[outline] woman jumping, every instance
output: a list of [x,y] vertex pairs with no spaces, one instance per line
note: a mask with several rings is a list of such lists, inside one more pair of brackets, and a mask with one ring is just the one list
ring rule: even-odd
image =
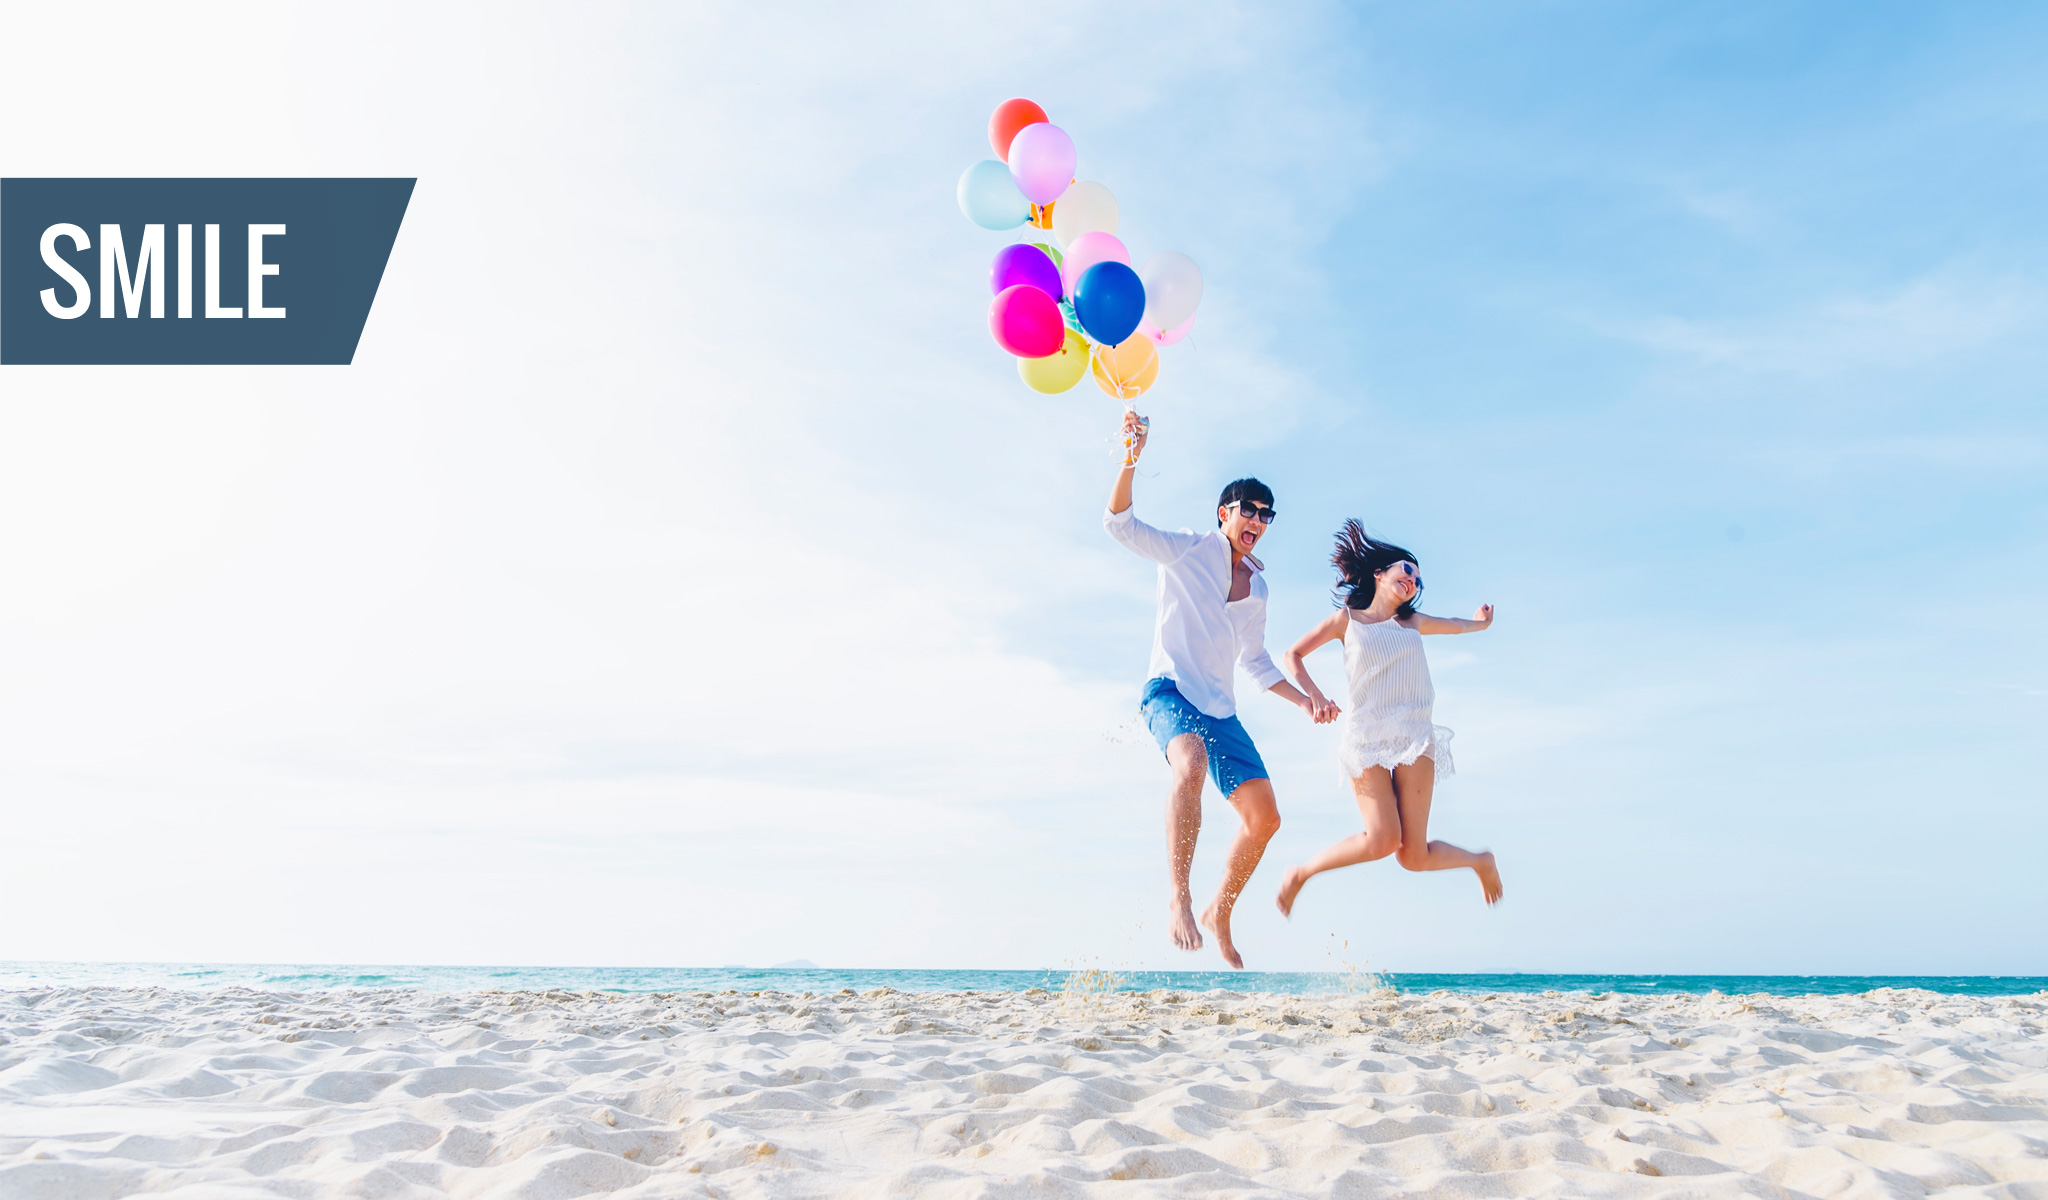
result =
[[1343,606],[1298,641],[1282,658],[1285,670],[1317,706],[1328,703],[1305,668],[1305,656],[1332,640],[1342,641],[1350,695],[1340,738],[1339,759],[1351,781],[1365,830],[1332,845],[1307,863],[1287,870],[1276,902],[1287,915],[1305,882],[1316,874],[1392,855],[1411,872],[1469,867],[1478,875],[1487,904],[1498,903],[1504,891],[1492,852],[1474,853],[1442,841],[1428,841],[1427,826],[1436,775],[1454,771],[1448,747],[1452,732],[1431,722],[1434,694],[1420,635],[1464,633],[1489,628],[1493,615],[1492,605],[1481,605],[1471,620],[1418,614],[1413,604],[1423,587],[1415,557],[1404,549],[1369,537],[1357,520],[1349,520],[1338,535],[1332,561],[1339,572]]

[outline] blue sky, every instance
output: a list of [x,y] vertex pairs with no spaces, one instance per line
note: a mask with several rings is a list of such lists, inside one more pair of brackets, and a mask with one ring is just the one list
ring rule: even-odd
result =
[[[951,196],[998,100],[1031,95],[1076,139],[1082,175],[1115,191],[1133,253],[1188,252],[1208,281],[1192,339],[1166,352],[1138,511],[1156,523],[1201,525],[1222,481],[1255,472],[1286,513],[1268,540],[1276,649],[1327,611],[1327,539],[1351,515],[1419,553],[1435,610],[1500,606],[1494,630],[1430,645],[1461,772],[1440,791],[1435,832],[1500,853],[1509,901],[1488,913],[1469,878],[1410,876],[1384,864],[1316,881],[1290,924],[1269,909],[1278,868],[1354,827],[1330,735],[1271,698],[1241,697],[1288,822],[1248,894],[1238,940],[1254,968],[1318,968],[1341,941],[1387,970],[2040,972],[2042,810],[2044,461],[2046,17],[2022,5],[1540,6],[1045,6],[1038,18],[940,5],[793,17],[734,5],[522,17],[366,6],[346,28],[303,15],[190,23],[139,11],[115,25],[105,85],[68,124],[0,129],[0,169],[31,174],[417,174],[421,181],[355,365],[344,370],[9,369],[0,384],[0,541],[17,570],[0,607],[0,787],[27,864],[0,882],[0,905],[39,914],[0,933],[0,957],[707,964],[798,958],[845,966],[1211,965],[1164,946],[1159,759],[1130,717],[1149,647],[1151,571],[1100,533],[1118,406],[1094,391],[1030,394],[985,333],[986,264],[1004,238],[967,224]],[[64,82],[56,61],[0,79],[16,106]],[[1214,803],[1196,877],[1214,884],[1228,811]]]

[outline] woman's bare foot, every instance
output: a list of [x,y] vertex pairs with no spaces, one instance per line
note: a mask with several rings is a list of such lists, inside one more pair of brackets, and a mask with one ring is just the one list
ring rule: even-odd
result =
[[1215,937],[1217,948],[1227,963],[1234,969],[1243,969],[1243,960],[1235,950],[1231,940],[1227,914],[1221,914],[1217,903],[1213,902],[1200,918],[1200,924]]
[[1182,950],[1193,951],[1201,948],[1204,943],[1192,912],[1191,899],[1180,898],[1170,902],[1170,920],[1169,927],[1170,937],[1174,945]]
[[1283,916],[1291,917],[1291,909],[1300,890],[1310,876],[1304,867],[1298,866],[1289,869],[1283,876],[1283,882],[1276,899],[1276,903]]
[[1479,863],[1473,868],[1478,875],[1484,892],[1486,903],[1490,906],[1497,904],[1504,894],[1504,889],[1496,864],[1494,855],[1489,851],[1478,854]]

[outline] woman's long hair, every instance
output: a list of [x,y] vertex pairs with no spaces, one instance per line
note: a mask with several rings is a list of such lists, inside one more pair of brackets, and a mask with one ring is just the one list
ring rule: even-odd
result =
[[[1363,610],[1371,606],[1377,588],[1376,573],[1402,561],[1419,564],[1413,555],[1405,549],[1369,536],[1359,521],[1352,519],[1346,521],[1336,537],[1336,547],[1331,559],[1338,572],[1340,581],[1336,593],[1343,608]],[[1397,618],[1408,619],[1415,615],[1414,602],[1412,598],[1397,609]]]

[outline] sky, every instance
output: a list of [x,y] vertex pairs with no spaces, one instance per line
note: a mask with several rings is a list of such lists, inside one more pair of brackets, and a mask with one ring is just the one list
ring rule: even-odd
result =
[[[2048,232],[2048,12],[2027,4],[1610,4],[751,5],[112,9],[89,53],[17,56],[1,82],[0,160],[4,176],[418,176],[418,185],[352,366],[0,369],[0,959],[702,966],[808,959],[833,967],[1214,967],[1165,941],[1164,764],[1135,717],[1151,639],[1153,570],[1101,532],[1121,406],[1092,388],[1038,396],[986,333],[987,262],[1008,239],[966,221],[953,196],[1001,99],[1033,97],[1078,143],[1080,175],[1114,191],[1133,256],[1184,251],[1207,281],[1192,336],[1164,353],[1136,510],[1155,525],[1204,528],[1223,482],[1257,474],[1283,513],[1265,541],[1275,653],[1330,610],[1329,539],[1347,516],[1418,553],[1431,612],[1498,606],[1492,630],[1428,644],[1459,771],[1438,788],[1432,835],[1498,853],[1508,897],[1488,911],[1470,874],[1412,875],[1387,862],[1317,878],[1287,922],[1271,906],[1281,867],[1358,828],[1331,731],[1239,680],[1240,709],[1270,768],[1285,823],[1240,907],[1236,941],[1252,969],[1860,973],[2048,973],[2038,861],[2048,841],[2040,751],[2048,721]],[[70,16],[16,4],[0,16],[9,45],[74,44]],[[1232,814],[1211,790],[1194,884],[1214,889]],[[1310,667],[1334,691],[1342,664],[1326,649]]]

